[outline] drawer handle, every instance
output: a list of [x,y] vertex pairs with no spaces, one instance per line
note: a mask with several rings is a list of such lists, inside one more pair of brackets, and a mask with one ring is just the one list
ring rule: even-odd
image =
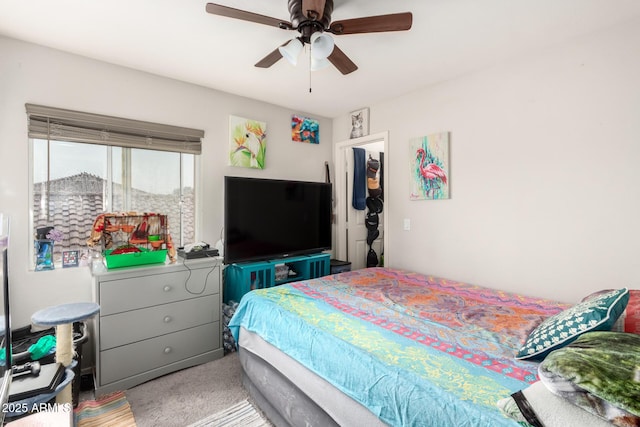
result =
[[166,292],[172,291],[170,290],[173,288],[169,285],[165,285],[163,289],[165,293]]
[[163,323],[168,323],[172,321],[173,320],[171,316],[165,316],[163,320],[165,322]]
[[171,347],[165,347],[164,352],[166,354],[167,354],[171,353],[172,349]]

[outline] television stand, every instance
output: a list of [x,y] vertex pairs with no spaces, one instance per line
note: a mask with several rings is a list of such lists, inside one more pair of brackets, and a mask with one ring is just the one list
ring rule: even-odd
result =
[[[316,278],[330,274],[330,254],[326,253],[315,254],[273,259],[264,261],[237,263],[228,265],[224,270],[224,302],[234,301],[239,302],[243,295],[255,289],[267,288],[291,282]],[[289,266],[291,270],[295,271],[295,276],[286,275],[286,277],[276,276],[276,268],[283,264]]]

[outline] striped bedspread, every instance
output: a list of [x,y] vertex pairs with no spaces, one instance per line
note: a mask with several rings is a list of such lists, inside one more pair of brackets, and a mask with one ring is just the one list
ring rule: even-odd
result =
[[387,424],[399,426],[486,426],[515,425],[496,408],[497,401],[537,381],[537,363],[514,360],[513,356],[530,331],[544,319],[568,307],[553,301],[532,298],[404,271],[382,268],[370,268],[251,292],[244,296],[229,326],[236,339],[241,326],[255,333],[305,366],[366,407]]

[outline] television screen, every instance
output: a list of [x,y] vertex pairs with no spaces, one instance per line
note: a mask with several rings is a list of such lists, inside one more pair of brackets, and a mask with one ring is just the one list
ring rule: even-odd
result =
[[331,207],[332,189],[331,184],[327,183],[232,177],[226,176],[225,180],[224,263],[229,264],[243,261],[271,259],[303,254],[316,253],[331,248]]

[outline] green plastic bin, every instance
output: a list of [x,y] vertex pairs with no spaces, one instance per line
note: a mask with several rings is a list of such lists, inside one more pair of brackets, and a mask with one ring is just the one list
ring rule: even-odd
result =
[[137,252],[111,255],[112,250],[106,250],[104,254],[106,263],[108,269],[126,267],[149,264],[162,263],[166,262],[167,251],[166,249],[154,250],[149,250],[145,248],[139,248],[142,252]]

